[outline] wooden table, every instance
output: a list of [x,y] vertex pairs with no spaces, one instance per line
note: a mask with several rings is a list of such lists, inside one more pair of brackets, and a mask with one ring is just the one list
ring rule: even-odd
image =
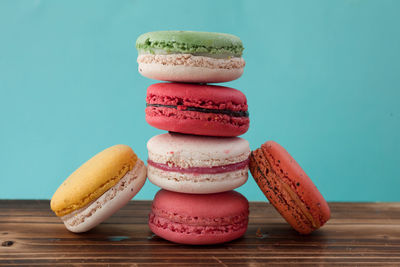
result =
[[153,265],[242,265],[256,266],[263,263],[283,265],[317,264],[322,265],[367,265],[374,266],[386,264],[400,266],[400,203],[330,203],[332,218],[323,228],[308,236],[299,235],[291,229],[269,204],[253,202],[250,207],[250,219],[248,231],[243,238],[226,244],[209,246],[189,246],[170,243],[152,234],[147,225],[147,216],[151,205],[151,201],[133,201],[118,212],[105,222],[88,233],[76,234],[68,232],[60,221],[49,209],[49,201],[0,200],[0,266],[9,264],[18,266],[31,265],[97,265],[108,264],[130,266]]

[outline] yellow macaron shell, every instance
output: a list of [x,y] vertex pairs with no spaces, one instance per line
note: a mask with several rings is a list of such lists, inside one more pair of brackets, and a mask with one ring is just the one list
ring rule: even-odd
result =
[[69,176],[57,190],[54,194],[51,200],[51,209],[55,212],[57,216],[63,216],[83,207],[99,197],[118,182],[124,175],[134,167],[137,161],[137,156],[129,146],[125,145],[116,145],[102,151],[86,162]]

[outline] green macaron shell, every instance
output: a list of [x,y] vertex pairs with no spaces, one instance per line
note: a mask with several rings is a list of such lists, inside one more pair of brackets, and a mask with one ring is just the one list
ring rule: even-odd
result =
[[241,57],[244,48],[240,39],[236,36],[230,34],[206,32],[182,31],[159,31],[155,32],[151,32],[140,35],[136,42],[136,47],[140,53],[144,52],[153,54],[157,54],[161,51],[168,54],[179,53],[185,53],[197,55],[226,55],[236,57]]

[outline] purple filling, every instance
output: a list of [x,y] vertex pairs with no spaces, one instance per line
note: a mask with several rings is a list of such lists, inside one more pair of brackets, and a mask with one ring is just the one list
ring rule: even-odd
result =
[[176,166],[170,166],[167,164],[161,163],[157,163],[149,159],[148,158],[147,164],[154,167],[165,171],[176,172],[184,173],[201,174],[215,174],[235,171],[240,170],[248,166],[249,162],[248,158],[244,161],[236,163],[221,166],[205,167],[195,167],[183,168]]

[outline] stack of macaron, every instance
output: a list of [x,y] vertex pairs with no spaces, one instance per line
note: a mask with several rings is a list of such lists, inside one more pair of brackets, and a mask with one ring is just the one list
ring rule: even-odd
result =
[[86,232],[102,222],[131,200],[144,184],[147,176],[152,183],[162,188],[155,196],[149,218],[149,227],[158,236],[174,242],[186,244],[213,244],[227,242],[240,237],[246,232],[249,215],[249,204],[244,196],[233,190],[246,183],[249,170],[260,188],[271,203],[289,224],[299,233],[308,234],[324,225],[330,218],[329,206],[311,180],[290,154],[276,142],[268,141],[252,152],[248,142],[238,136],[245,133],[249,127],[248,107],[245,95],[236,89],[208,84],[235,80],[241,76],[245,63],[241,56],[243,49],[241,39],[230,34],[181,31],[163,31],[143,34],[137,40],[139,71],[143,76],[165,82],[151,85],[147,90],[145,115],[147,122],[154,127],[169,132],[152,137],[147,143],[148,153],[147,168],[128,145],[116,145],[102,151],[86,162],[69,176],[56,191],[51,201],[51,208],[64,223],[67,229],[73,232]]
[[232,88],[208,84],[211,83],[229,82],[242,76],[245,63],[242,57],[243,46],[241,40],[234,35],[218,33],[182,31],[162,31],[145,33],[138,38],[136,44],[138,51],[138,70],[143,76],[164,82],[151,85],[147,90],[145,116],[150,126],[170,132],[155,136],[148,141],[148,178],[154,184],[162,188],[155,196],[149,218],[149,227],[154,233],[163,238],[174,242],[188,244],[214,244],[230,241],[240,237],[246,232],[248,221],[248,202],[246,198],[233,190],[247,182],[250,150],[248,141],[237,136],[245,133],[249,127],[247,101],[244,93]]

